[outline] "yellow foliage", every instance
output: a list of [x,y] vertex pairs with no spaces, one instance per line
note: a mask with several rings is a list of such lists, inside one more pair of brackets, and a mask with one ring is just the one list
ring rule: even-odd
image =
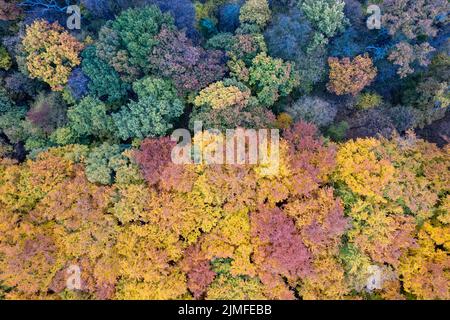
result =
[[33,78],[39,78],[50,85],[53,91],[62,91],[67,82],[72,69],[81,63],[79,55],[84,45],[80,43],[57,23],[51,24],[44,20],[37,20],[31,25],[27,27],[25,36],[22,43],[24,49],[27,54],[27,68]]
[[[435,227],[426,222],[418,235],[419,239],[418,246],[410,249],[410,252],[403,257],[399,268],[400,275],[403,282],[404,291],[414,294],[418,299],[450,299],[450,260],[448,240],[449,228]],[[435,246],[442,245],[444,250]]]
[[381,158],[378,154],[381,144],[378,140],[371,138],[367,139],[360,139],[350,141],[341,146],[337,154],[337,166],[335,174],[335,179],[344,182],[354,193],[372,198],[377,201],[383,202],[383,192],[387,184],[394,179],[395,169],[390,161]]
[[250,97],[250,90],[243,92],[237,87],[232,85],[230,86],[225,86],[223,82],[219,81],[214,83],[210,85],[206,88],[200,91],[199,95],[195,98],[194,103],[195,106],[200,107],[205,105],[210,107],[213,109],[221,109],[226,108],[232,106],[239,106],[243,107],[247,104]]

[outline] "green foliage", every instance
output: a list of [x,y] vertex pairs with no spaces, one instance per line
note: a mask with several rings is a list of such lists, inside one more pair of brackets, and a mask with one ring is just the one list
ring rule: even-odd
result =
[[7,93],[6,89],[1,86],[0,87],[0,115],[6,112],[11,111],[14,105],[14,103],[10,98]]
[[366,92],[359,95],[357,99],[356,106],[359,109],[363,110],[378,107],[382,104],[383,100],[381,96],[379,94],[375,93]]
[[10,56],[6,49],[2,46],[0,46],[0,69],[9,70],[12,65],[12,61]]
[[[448,124],[450,62],[447,39],[448,0],[376,0],[382,7],[382,30],[367,31],[364,0],[135,0],[129,1],[83,0],[83,31],[71,32],[54,22],[64,16],[52,9],[32,5],[21,13],[17,0],[0,2],[0,35],[0,254],[0,299],[103,299],[299,299],[303,300],[346,299],[450,299],[450,154]],[[205,155],[200,164],[175,165],[171,158],[176,143],[169,137],[173,128],[193,128],[195,121],[202,121],[204,130],[247,128],[244,151],[257,151],[261,159],[255,164],[209,164],[205,156],[220,157],[221,133],[195,131],[191,146]],[[264,159],[265,140],[254,141],[251,132],[273,128],[280,129],[279,145],[270,139],[269,159]],[[81,267],[81,287],[71,291],[66,285],[72,265]],[[415,137],[412,128],[424,128],[417,133],[438,145]],[[345,31],[349,17],[353,24]]]
[[349,127],[348,123],[346,121],[342,121],[336,124],[333,124],[327,129],[326,134],[329,137],[334,141],[339,142],[344,141],[347,131]]
[[119,74],[109,65],[97,56],[95,46],[90,46],[84,50],[82,54],[83,60],[81,65],[84,73],[89,77],[90,81],[88,84],[89,93],[94,96],[100,99],[105,99],[111,103],[123,100],[127,93],[128,85],[121,80]]
[[25,121],[26,112],[27,112],[26,108],[21,107],[17,107],[12,110],[4,113],[0,115],[0,128],[2,131],[8,138],[11,143],[18,143],[25,140],[29,137],[30,133],[30,124]]
[[[108,113],[108,109],[106,104],[97,99],[90,96],[87,96],[81,100],[78,104],[68,109],[68,115],[70,131],[77,134],[79,136],[91,136],[99,138],[106,138],[111,136],[115,133],[115,128],[111,117]],[[70,132],[66,131],[66,134]]]
[[174,21],[172,16],[168,13],[163,14],[157,6],[152,5],[141,8],[129,9],[122,12],[114,21],[110,21],[99,31],[99,40],[97,44],[97,55],[115,69],[121,76],[124,81],[131,82],[141,76],[149,73],[151,66],[148,62],[148,58],[157,42],[154,38],[160,31],[161,27],[173,28]]
[[267,25],[271,18],[271,12],[267,0],[246,0],[246,1],[240,10],[240,14],[239,19],[241,23],[255,24],[262,29]]
[[115,176],[116,171],[126,162],[126,158],[122,155],[122,151],[119,145],[112,145],[105,143],[97,147],[93,148],[89,153],[86,159],[86,175],[88,180],[93,183],[97,183],[107,185],[113,183]]
[[254,89],[259,102],[263,105],[269,107],[273,105],[280,97],[287,96],[300,82],[298,75],[293,68],[292,64],[288,62],[284,62],[280,59],[275,59],[268,56],[264,52],[253,58],[252,65],[249,70],[249,78],[248,82]]
[[316,33],[310,47],[313,49],[328,43],[328,39],[334,36],[339,32],[342,32],[348,23],[348,19],[345,16],[344,12],[345,2],[341,0],[299,0],[299,5],[315,29]]
[[151,136],[160,136],[166,134],[173,126],[173,122],[183,113],[184,105],[178,96],[176,90],[169,81],[156,78],[145,78],[134,83],[133,88],[138,96],[138,101],[132,101],[128,104],[122,107],[120,111],[112,114],[113,120],[118,131],[116,135],[124,140],[132,138],[137,138],[141,139]]

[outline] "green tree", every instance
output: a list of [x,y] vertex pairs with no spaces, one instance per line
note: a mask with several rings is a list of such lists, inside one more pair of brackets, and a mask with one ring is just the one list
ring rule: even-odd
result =
[[264,28],[271,19],[271,11],[268,4],[267,0],[247,0],[241,8],[240,13],[239,19],[241,23],[245,23],[254,24],[258,25],[260,28]]
[[348,24],[348,20],[345,16],[344,12],[345,2],[341,0],[300,0],[299,5],[316,31],[309,49],[317,48],[315,47],[328,43],[328,39],[343,31],[344,27]]
[[109,65],[98,57],[96,53],[96,46],[90,46],[83,51],[82,56],[83,60],[81,65],[83,72],[87,75],[90,80],[88,87],[90,94],[100,99],[105,99],[110,103],[119,101],[126,96],[129,85],[124,83],[120,78],[119,74]]
[[299,79],[298,75],[293,68],[293,64],[284,61],[280,59],[276,59],[272,58],[265,53],[261,53],[253,59],[252,65],[249,70],[249,83],[254,89],[258,99],[261,104],[268,107],[274,104],[280,97],[287,96],[295,87],[299,85]]
[[10,56],[6,49],[2,46],[0,46],[0,69],[9,70],[12,64],[12,61]]
[[104,143],[98,147],[93,148],[87,157],[86,162],[86,175],[88,180],[93,183],[97,183],[107,185],[113,183],[116,171],[118,170],[120,166],[126,163],[126,158],[122,155],[122,151],[119,145],[113,145],[106,143]]
[[68,109],[69,128],[79,136],[91,136],[103,138],[110,137],[115,131],[113,122],[111,116],[107,114],[108,109],[104,102],[90,96],[87,96],[76,105]]
[[112,115],[115,124],[118,130],[117,134],[121,139],[126,140],[130,138],[144,138],[150,136],[160,136],[166,134],[173,126],[173,122],[183,113],[184,105],[178,96],[175,88],[170,81],[149,77],[138,81],[133,84],[133,88],[138,96],[138,101],[133,101],[122,107],[122,109]]
[[110,21],[103,26],[99,33],[99,40],[97,44],[97,53],[99,57],[105,61],[119,73],[124,81],[131,82],[137,79],[141,76],[149,73],[151,66],[147,61],[154,47],[157,43],[155,36],[160,32],[162,25],[173,29],[173,17],[167,13],[163,14],[157,6],[152,5],[142,8],[129,9],[121,13],[114,21]]

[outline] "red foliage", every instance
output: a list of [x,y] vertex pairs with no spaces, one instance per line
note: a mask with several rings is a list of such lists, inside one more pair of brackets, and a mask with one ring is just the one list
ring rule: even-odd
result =
[[193,294],[194,298],[199,299],[206,291],[208,287],[213,281],[217,273],[211,270],[210,262],[204,256],[201,252],[199,246],[192,246],[186,250],[185,254],[185,258],[183,262],[183,269],[187,274],[188,282],[187,280],[187,285],[189,289]]
[[194,46],[183,32],[173,31],[166,28],[162,28],[160,34],[154,38],[158,43],[150,57],[150,63],[155,66],[157,72],[164,77],[171,78],[179,91],[197,91],[218,80],[222,79],[225,73],[226,69],[222,63],[223,53],[216,50],[204,50],[203,48]]
[[295,177],[292,181],[295,192],[300,195],[307,194],[316,189],[323,183],[327,176],[333,169],[335,165],[335,157],[336,151],[334,146],[324,146],[323,141],[319,136],[318,129],[313,125],[301,121],[285,131],[283,137],[289,142],[289,157],[291,168]]
[[311,273],[311,255],[306,247],[297,231],[293,220],[286,215],[283,211],[278,208],[272,209],[263,208],[258,211],[250,215],[251,223],[251,233],[254,241],[257,245],[255,250],[254,259],[255,262],[263,272],[285,276],[291,279],[295,279],[299,277],[303,277]]
[[10,20],[14,20],[20,15],[21,11],[19,7],[17,5],[17,1],[15,0],[0,0],[0,20],[6,20],[6,21]]
[[151,185],[157,184],[160,180],[165,168],[171,163],[171,154],[173,147],[177,144],[171,140],[170,137],[163,137],[161,138],[147,138],[142,143],[139,151],[134,152],[134,158],[140,167],[146,181]]

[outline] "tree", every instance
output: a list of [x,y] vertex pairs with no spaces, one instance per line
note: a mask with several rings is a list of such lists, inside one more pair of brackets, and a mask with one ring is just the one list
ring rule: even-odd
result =
[[262,29],[265,27],[271,18],[271,12],[267,0],[246,0],[246,1],[240,10],[240,14],[239,19],[241,23],[255,24]]
[[401,78],[403,78],[410,74],[414,72],[414,70],[411,65],[412,64],[417,61],[420,66],[428,66],[430,62],[428,55],[435,50],[430,44],[426,42],[419,45],[415,45],[413,46],[406,42],[399,42],[394,48],[391,52],[388,58],[391,61],[396,65],[400,66],[397,72]]
[[51,24],[43,20],[39,20],[27,27],[25,35],[22,42],[24,50],[27,55],[27,67],[31,77],[40,79],[49,84],[54,91],[61,91],[66,84],[72,69],[80,64],[79,54],[84,46],[80,43],[57,23]]
[[158,7],[153,5],[142,8],[129,9],[122,12],[115,20],[107,22],[99,32],[99,39],[96,45],[97,56],[106,62],[119,73],[123,81],[130,83],[136,80],[144,75],[148,75],[151,67],[148,62],[148,59],[158,41],[155,37],[157,36],[163,26],[173,30],[173,19],[171,15],[166,13],[163,14]]
[[160,33],[156,37],[157,44],[151,54],[149,60],[154,69],[155,73],[162,77],[171,79],[179,92],[183,93],[191,91],[198,91],[211,83],[221,79],[224,75],[226,70],[222,62],[223,55],[220,51],[214,50],[205,50],[200,47],[194,46],[191,41],[187,38],[183,32],[173,30],[166,28],[162,28]]
[[419,247],[411,248],[408,254],[404,256],[401,262],[400,269],[401,274],[404,278],[404,289],[415,296],[420,299],[448,299],[450,293],[448,287],[448,268],[450,264],[450,260],[448,254],[449,248],[445,239],[439,236],[448,233],[448,224],[435,226],[427,222],[421,229],[419,233]]
[[326,101],[318,97],[304,96],[285,109],[285,111],[293,117],[294,121],[302,120],[308,122],[312,123],[319,127],[323,127],[328,125],[332,123],[337,113],[337,108],[333,105]]
[[3,86],[0,86],[0,115],[12,110],[14,103],[10,97],[8,96],[7,92]]
[[243,105],[236,104],[225,108],[214,109],[207,107],[195,108],[192,113],[190,119],[189,127],[193,130],[195,121],[201,121],[205,128],[230,129],[234,129],[239,127],[246,128],[252,128],[256,129],[261,128],[269,128],[273,126],[276,119],[274,114],[264,106],[259,105],[255,99],[251,99],[250,103]]
[[239,3],[227,3],[219,7],[218,20],[219,20],[218,27],[221,32],[228,32],[233,33],[237,29],[239,25],[239,21],[240,9],[241,7]]
[[166,134],[173,126],[173,122],[183,113],[184,105],[170,81],[149,77],[138,81],[133,84],[133,88],[138,96],[138,101],[133,101],[122,107],[118,112],[111,114],[118,131],[116,135],[124,140],[132,138],[141,138],[159,136]]
[[360,55],[351,60],[347,58],[340,59],[331,57],[328,60],[330,68],[329,81],[327,88],[329,91],[339,95],[351,94],[355,96],[367,86],[370,85],[377,75],[377,68],[373,64],[371,58],[366,54],[364,55]]
[[38,80],[33,80],[28,77],[22,73],[17,71],[13,71],[13,72],[6,76],[5,79],[4,87],[8,90],[11,97],[18,101],[23,100],[29,99],[35,97],[37,93],[43,90],[43,84],[37,81]]
[[341,0],[303,0],[299,2],[299,6],[313,26],[316,32],[312,41],[309,47],[310,49],[314,49],[321,45],[325,45],[328,43],[328,39],[343,31],[344,27],[348,24],[348,20],[345,16],[344,10],[345,2]]
[[129,85],[123,82],[117,72],[109,65],[97,56],[95,46],[89,46],[83,51],[82,56],[83,57],[82,66],[83,73],[89,78],[88,88],[90,94],[100,99],[104,99],[110,103],[120,101],[126,96]]
[[437,24],[441,15],[449,11],[449,5],[447,1],[443,0],[428,0],[412,1],[408,0],[404,1],[398,0],[387,0],[383,2],[383,7],[382,24],[387,26],[387,27],[391,36],[400,33],[410,39],[415,39],[419,36],[424,35],[431,37],[435,37],[438,31]]
[[264,34],[268,49],[269,54],[274,57],[299,62],[302,52],[306,52],[307,47],[311,41],[313,30],[310,22],[305,17],[303,12],[299,10],[292,10],[285,14],[279,14],[274,16],[271,23],[267,28]]
[[0,46],[0,68],[5,70],[9,70],[9,69],[12,65],[12,61],[10,56],[6,49],[2,46]]
[[27,114],[27,119],[34,125],[38,127],[43,130],[47,134],[49,134],[58,128],[65,125],[67,121],[67,114],[66,116],[67,107],[59,93],[55,93],[45,94],[41,93],[34,102],[31,108]]
[[77,100],[79,100],[86,95],[88,91],[88,87],[89,79],[80,68],[75,68],[72,72],[68,80],[68,88],[73,97]]
[[211,107],[213,109],[219,109],[226,108],[232,106],[246,106],[250,97],[251,93],[249,89],[242,85],[239,87],[232,83],[227,85],[227,82],[220,81],[212,84],[200,91],[198,96],[194,99],[194,105],[198,107],[205,106]]
[[140,168],[145,179],[149,185],[157,184],[162,177],[164,172],[164,171],[171,161],[171,154],[172,150],[175,145],[175,142],[171,141],[169,137],[163,137],[161,138],[147,138],[141,143],[140,148],[133,153],[133,157]]
[[298,75],[293,68],[293,64],[269,57],[266,53],[262,53],[253,58],[252,65],[249,69],[249,78],[248,82],[254,89],[260,103],[264,106],[269,107],[275,103],[280,97],[287,96],[295,87],[299,85],[299,80]]
[[311,271],[311,255],[302,241],[295,227],[293,220],[286,216],[284,212],[277,208],[272,210],[263,208],[257,212],[251,214],[251,232],[255,247],[253,258],[261,273],[267,273],[267,277],[261,277],[262,282],[269,287],[272,285],[273,280],[268,280],[272,277],[277,278],[281,276],[286,277],[288,282],[292,281],[298,278],[307,276]]
[[344,182],[355,194],[359,194],[363,196],[372,197],[378,199],[382,196],[384,189],[387,185],[394,177],[395,170],[391,162],[387,159],[378,159],[377,154],[377,149],[381,146],[380,142],[372,138],[373,139],[360,139],[348,142],[340,148],[336,158],[337,164],[336,178],[340,181]]
[[265,298],[263,285],[259,279],[254,277],[234,276],[229,272],[229,268],[226,264],[230,263],[224,259],[218,259],[213,262],[215,271],[216,270],[220,273],[208,287],[206,295],[206,299],[213,300],[229,299],[230,300],[250,300],[263,299]]
[[67,112],[69,123],[69,128],[80,137],[87,137],[92,136],[94,137],[105,138],[109,137],[115,133],[115,128],[111,117],[108,113],[108,109],[104,102],[90,96],[87,96],[74,106],[69,108]]
[[0,20],[4,20],[8,21],[9,20],[15,20],[21,13],[20,6],[19,8],[16,0],[0,0]]
[[189,0],[151,0],[150,3],[158,5],[158,6],[162,12],[169,12],[174,18],[174,22],[177,28],[185,31],[189,38],[196,40],[198,36],[198,32],[195,25],[196,21],[195,16],[196,14],[194,4]]
[[359,95],[357,99],[356,106],[358,109],[362,109],[362,110],[374,108],[378,107],[383,103],[383,99],[380,95],[376,93],[367,92]]
[[107,185],[112,184],[114,180],[115,173],[126,161],[125,157],[122,156],[122,151],[118,145],[111,145],[107,143],[103,143],[101,146],[93,148],[89,153],[86,159],[86,176],[89,181],[93,183],[97,183]]

